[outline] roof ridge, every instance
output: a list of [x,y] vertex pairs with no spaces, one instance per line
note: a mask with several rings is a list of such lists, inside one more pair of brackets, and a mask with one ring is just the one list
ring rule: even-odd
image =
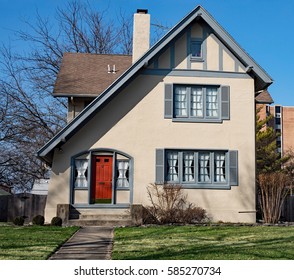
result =
[[66,55],[87,55],[91,56],[89,55],[102,56],[121,56],[130,57],[133,55],[123,54],[103,54],[91,53],[73,52],[65,52],[64,51],[63,56]]

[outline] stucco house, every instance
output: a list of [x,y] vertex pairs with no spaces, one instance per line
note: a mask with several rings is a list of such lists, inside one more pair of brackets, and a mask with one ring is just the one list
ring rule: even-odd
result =
[[255,157],[255,96],[257,92],[267,89],[272,82],[271,77],[252,59],[203,7],[197,6],[152,47],[149,46],[150,16],[146,10],[138,10],[134,17],[133,56],[74,54],[65,54],[53,95],[68,97],[69,105],[68,124],[38,152],[39,157],[50,165],[52,169],[45,212],[45,217],[48,222],[55,215],[59,205],[69,205],[72,212],[79,213],[74,221],[78,223],[79,219],[101,215],[106,219],[110,213],[125,213],[134,205],[150,205],[146,188],[150,183],[159,183],[167,182],[181,184],[190,202],[205,209],[213,221],[254,223],[256,218]]

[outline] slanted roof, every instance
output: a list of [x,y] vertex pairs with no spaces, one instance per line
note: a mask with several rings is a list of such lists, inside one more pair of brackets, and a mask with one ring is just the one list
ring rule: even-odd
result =
[[255,80],[256,91],[262,90],[268,87],[273,82],[270,76],[244,51],[235,41],[213,18],[205,9],[200,6],[198,6],[185,17],[161,39],[154,45],[140,58],[120,76],[106,89],[71,122],[38,151],[38,156],[51,165],[53,157],[53,150],[66,141],[98,111],[102,105],[115,95],[117,91],[121,88],[144,67],[163,49],[190,24],[195,20],[202,19],[210,26],[214,33],[239,60],[250,70],[250,74]]
[[274,101],[271,96],[269,92],[267,91],[269,90],[262,90],[264,91],[257,92],[255,96],[256,103],[261,104],[270,104],[274,103]]
[[57,97],[72,96],[96,97],[100,94],[122,74],[125,70],[131,66],[132,58],[130,55],[117,55],[76,53],[64,53],[59,73],[58,73],[53,93],[53,96]]

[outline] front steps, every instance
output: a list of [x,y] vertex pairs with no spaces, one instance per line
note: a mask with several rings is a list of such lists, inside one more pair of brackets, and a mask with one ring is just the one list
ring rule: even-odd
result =
[[68,225],[83,226],[129,226],[133,225],[131,213],[129,209],[79,209],[71,208],[68,221]]

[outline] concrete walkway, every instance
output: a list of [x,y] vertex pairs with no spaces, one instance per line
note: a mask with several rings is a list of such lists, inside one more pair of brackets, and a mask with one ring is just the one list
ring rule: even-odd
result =
[[64,243],[60,249],[49,258],[49,260],[106,260],[111,259],[111,254],[113,242],[113,227],[99,227],[93,226],[91,227],[84,227],[79,230],[65,243]]

